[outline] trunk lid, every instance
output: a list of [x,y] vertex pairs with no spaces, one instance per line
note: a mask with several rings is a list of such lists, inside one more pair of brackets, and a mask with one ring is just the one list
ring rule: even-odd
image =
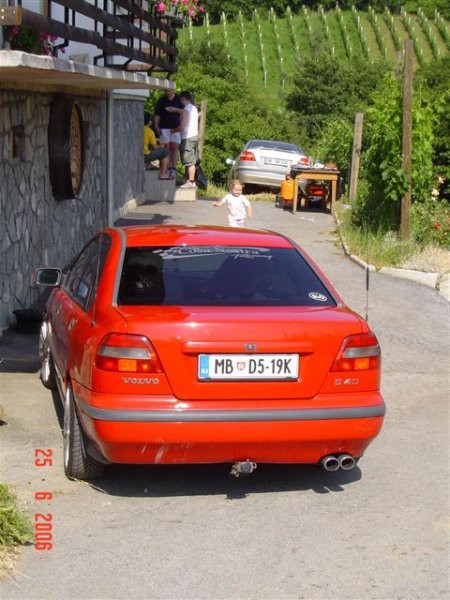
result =
[[[222,307],[122,306],[118,309],[128,322],[128,332],[146,336],[155,348],[174,394],[180,400],[208,400],[212,399],[232,400],[310,398],[318,393],[326,377],[344,338],[348,335],[361,332],[362,328],[359,318],[347,308],[284,307],[275,310],[271,307]],[[198,380],[198,356],[209,354],[250,354],[256,357],[260,354],[299,354],[299,377],[295,381],[241,380]],[[257,348],[248,352],[246,344],[252,344]]]

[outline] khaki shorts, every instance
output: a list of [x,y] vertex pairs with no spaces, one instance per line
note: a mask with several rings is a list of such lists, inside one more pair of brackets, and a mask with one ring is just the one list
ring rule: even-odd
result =
[[185,166],[191,166],[196,164],[198,160],[198,137],[194,137],[190,138],[181,140],[180,149],[181,162]]

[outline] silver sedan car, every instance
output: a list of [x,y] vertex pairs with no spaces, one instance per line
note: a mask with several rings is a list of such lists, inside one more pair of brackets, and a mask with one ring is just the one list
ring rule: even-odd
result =
[[236,159],[227,159],[227,163],[232,165],[228,179],[239,179],[243,184],[279,188],[286,175],[290,173],[291,167],[296,164],[310,165],[310,161],[305,152],[297,145],[280,141],[266,140],[255,140],[248,141]]

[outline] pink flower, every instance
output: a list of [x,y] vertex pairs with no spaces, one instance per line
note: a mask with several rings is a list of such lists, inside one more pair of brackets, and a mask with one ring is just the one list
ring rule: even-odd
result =
[[155,7],[157,12],[164,12],[165,10],[165,3],[163,2],[158,2]]
[[50,42],[55,43],[58,38],[58,36],[54,34],[50,34],[49,38]]
[[195,12],[193,10],[189,10],[188,13],[191,18],[195,16]]
[[181,0],[184,5],[188,4],[188,0]]
[[65,47],[62,47],[61,49],[60,47],[60,51],[63,53],[67,52],[66,51]]
[[199,11],[200,13],[204,13],[205,11],[204,7],[203,6],[199,6]]

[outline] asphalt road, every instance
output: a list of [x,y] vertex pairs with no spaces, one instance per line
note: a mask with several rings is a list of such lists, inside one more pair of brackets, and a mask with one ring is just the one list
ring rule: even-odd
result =
[[[61,433],[52,395],[41,386],[36,373],[0,373],[1,401],[6,410],[8,425],[2,428],[2,479],[12,483],[31,513],[52,513],[54,526],[54,548],[48,552],[25,547],[13,573],[1,585],[1,599],[123,599],[233,599],[381,600],[402,599],[432,600],[449,597],[449,397],[448,393],[449,305],[435,290],[407,281],[373,273],[370,287],[369,320],[381,343],[383,352],[383,392],[388,409],[383,431],[352,472],[327,473],[313,466],[260,466],[250,479],[231,479],[225,465],[173,467],[139,467],[113,466],[99,483],[70,482],[63,476]],[[362,269],[345,258],[334,234],[331,216],[317,212],[290,214],[264,202],[255,204],[253,226],[278,230],[299,241],[322,267],[349,305],[365,314],[365,275]],[[205,200],[190,204],[161,204],[139,210],[137,217],[155,222],[226,224],[225,212]],[[35,448],[52,449],[54,457],[53,466],[35,467]],[[33,500],[35,492],[51,490],[55,497],[49,502]]]

